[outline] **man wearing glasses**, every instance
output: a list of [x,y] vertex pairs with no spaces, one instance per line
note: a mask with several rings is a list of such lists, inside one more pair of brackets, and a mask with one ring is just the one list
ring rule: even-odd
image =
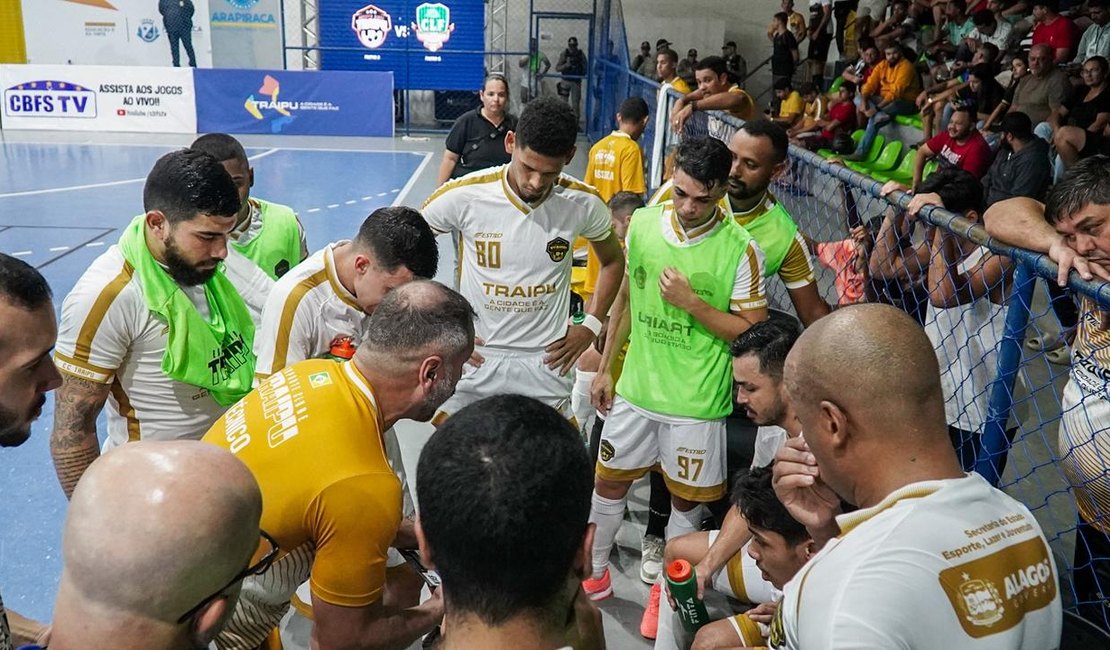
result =
[[55,617],[49,648],[57,650],[80,650],[94,648],[157,648],[163,650],[194,650],[208,647],[234,611],[245,576],[266,571],[277,554],[276,544],[258,528],[263,505],[258,485],[246,466],[225,450],[195,441],[154,442],[139,441],[107,453],[91,464],[73,494],[63,534],[64,567],[54,611]]

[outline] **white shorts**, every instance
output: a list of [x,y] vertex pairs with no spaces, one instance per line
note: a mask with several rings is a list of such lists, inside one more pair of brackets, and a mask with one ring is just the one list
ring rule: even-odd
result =
[[[739,552],[729,559],[724,568],[715,575],[712,584],[714,590],[753,605],[777,601],[782,595],[769,581],[762,578],[762,573],[748,551],[751,544],[750,540],[744,544]],[[709,532],[709,546],[713,544],[720,532],[718,529]]]
[[442,405],[433,422],[438,424],[466,406],[487,397],[506,394],[519,394],[536,399],[556,409],[569,420],[573,418],[570,401],[574,381],[573,372],[564,377],[544,364],[545,351],[514,351],[490,348],[478,348],[478,352],[486,359],[479,368],[467,365],[452,397]]
[[715,501],[727,494],[726,433],[724,419],[704,420],[656,414],[636,407],[618,395],[615,399],[602,431],[597,470],[597,476],[610,481],[633,481],[657,466],[661,469],[670,493],[688,501],[706,503]]

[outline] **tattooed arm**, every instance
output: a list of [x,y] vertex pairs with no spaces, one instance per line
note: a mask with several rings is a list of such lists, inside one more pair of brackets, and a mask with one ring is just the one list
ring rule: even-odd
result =
[[56,393],[54,425],[50,442],[50,448],[57,475],[65,495],[69,498],[84,471],[100,455],[96,429],[96,419],[103,408],[109,394],[110,385],[87,380],[63,372],[63,383]]

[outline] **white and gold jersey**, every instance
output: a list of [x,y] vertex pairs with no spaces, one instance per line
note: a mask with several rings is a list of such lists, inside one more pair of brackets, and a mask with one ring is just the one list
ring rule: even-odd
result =
[[593,188],[565,174],[560,177],[549,195],[533,206],[520,199],[508,185],[507,165],[473,173],[443,185],[425,202],[422,214],[436,233],[460,233],[460,267],[459,290],[479,312],[475,332],[492,348],[539,350],[565,335],[569,310],[573,242],[579,236],[598,242],[610,236],[611,228],[607,207]]
[[369,317],[356,303],[354,297],[340,282],[335,267],[333,250],[350,242],[340,241],[328,245],[293,268],[276,283],[263,309],[261,326],[255,336],[256,379],[264,378],[302,360],[323,357],[338,339],[347,337],[356,348],[365,338]]
[[[168,326],[165,320],[147,308],[139,279],[116,246],[112,246],[92,263],[63,302],[55,358],[59,370],[79,378],[110,385],[106,450],[136,440],[199,439],[225,410],[202,388],[173,381],[163,373],[161,366],[168,339]],[[255,322],[273,282],[250,260],[230,249],[224,271],[246,302]],[[208,318],[208,307],[202,286],[182,288],[204,318]]]
[[1026,507],[991,485],[974,472],[962,478],[913,483],[894,492],[875,506],[837,517],[841,535],[831,541],[788,582],[771,630],[770,641],[773,649],[910,648],[917,650],[1041,650],[1059,647],[1062,617],[1056,565],[1038,522]]

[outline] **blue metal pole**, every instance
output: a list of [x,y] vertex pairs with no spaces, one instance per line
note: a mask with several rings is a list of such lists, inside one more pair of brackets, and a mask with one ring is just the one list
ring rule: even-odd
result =
[[1022,345],[1029,319],[1032,298],[1036,277],[1027,264],[1017,261],[1005,320],[1003,336],[999,346],[996,377],[989,386],[988,416],[982,434],[982,454],[976,460],[975,470],[993,485],[997,486],[1001,478],[997,469],[997,459],[1009,451],[1010,444],[1005,431],[1013,405],[1013,389],[1022,358]]

